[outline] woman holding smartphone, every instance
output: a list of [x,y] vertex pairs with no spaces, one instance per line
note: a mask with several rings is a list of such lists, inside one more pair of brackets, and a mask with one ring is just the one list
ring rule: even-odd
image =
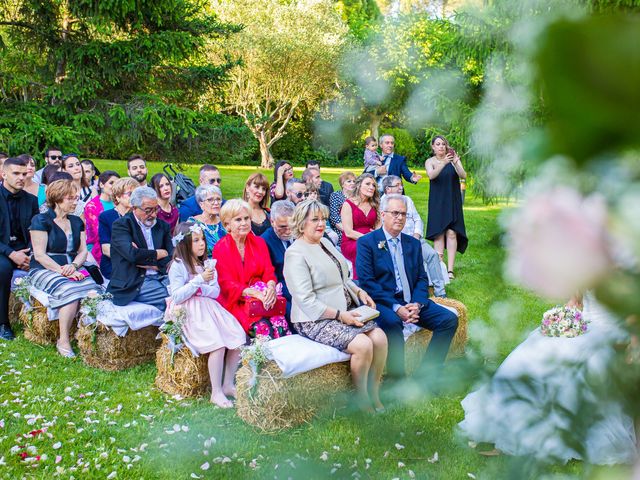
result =
[[445,137],[439,135],[433,138],[431,143],[433,156],[426,160],[425,165],[426,172],[430,182],[427,229],[425,237],[434,242],[434,248],[442,259],[445,247],[447,251],[447,268],[450,280],[454,278],[454,266],[456,252],[464,253],[468,244],[465,227],[462,205],[462,196],[460,186],[460,179],[466,179],[467,175],[456,152],[449,145]]

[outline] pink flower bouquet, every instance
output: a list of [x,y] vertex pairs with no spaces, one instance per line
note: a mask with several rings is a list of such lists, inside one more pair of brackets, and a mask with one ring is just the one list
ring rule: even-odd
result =
[[572,338],[584,334],[587,330],[587,322],[584,318],[581,311],[576,308],[564,306],[556,306],[543,314],[540,330],[542,334],[549,337],[565,337]]

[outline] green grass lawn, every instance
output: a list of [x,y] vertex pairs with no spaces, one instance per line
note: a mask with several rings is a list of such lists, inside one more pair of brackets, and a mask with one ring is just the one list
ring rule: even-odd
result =
[[[480,456],[455,434],[455,426],[463,417],[460,401],[478,379],[477,368],[485,359],[479,354],[449,364],[442,377],[452,379],[449,392],[440,396],[416,398],[407,403],[393,405],[385,415],[367,416],[341,408],[330,408],[313,423],[273,435],[260,434],[241,421],[233,411],[223,411],[202,400],[179,400],[165,396],[154,388],[155,365],[149,364],[125,371],[110,373],[84,366],[80,359],[69,361],[58,356],[53,347],[39,347],[19,337],[14,343],[0,342],[0,474],[5,478],[134,478],[417,478],[452,479],[483,478],[525,478],[512,470],[506,457],[487,458]],[[474,351],[495,352],[499,361],[521,340],[524,332],[533,328],[548,305],[522,290],[504,283],[501,273],[503,257],[498,220],[502,206],[485,206],[469,196],[465,205],[466,226],[470,241],[467,253],[458,257],[455,281],[448,287],[448,295],[468,305],[470,321],[470,345]],[[222,167],[222,190],[227,199],[239,194],[247,176],[257,169],[246,167]],[[428,183],[424,180],[407,188],[421,213],[426,216]],[[32,449],[32,454],[48,456],[33,464],[23,464],[19,458],[20,446]],[[114,168],[124,174],[124,162],[98,161],[99,168]],[[338,170],[325,169],[322,177],[337,184]],[[556,469],[567,474],[581,472],[582,464]],[[197,180],[197,168],[191,166],[186,172]],[[29,438],[29,432],[44,428],[45,432]],[[153,174],[161,165],[150,165]]]

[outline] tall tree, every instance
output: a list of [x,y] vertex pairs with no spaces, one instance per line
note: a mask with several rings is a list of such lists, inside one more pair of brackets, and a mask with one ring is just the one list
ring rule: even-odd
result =
[[330,0],[221,0],[213,5],[223,21],[244,25],[243,31],[229,38],[224,51],[214,47],[211,52],[213,58],[222,59],[225,54],[241,58],[242,63],[230,71],[224,101],[227,109],[241,117],[259,142],[262,166],[267,167],[273,164],[271,148],[286,132],[287,126],[294,115],[301,110],[314,111],[318,104],[335,91],[337,78],[337,65],[347,39],[348,30]]
[[219,84],[233,63],[226,61],[219,65],[209,64],[203,54],[207,41],[238,31],[240,27],[221,23],[211,14],[205,13],[204,4],[201,0],[139,0],[135,1],[105,0],[98,2],[86,0],[0,0],[0,37],[5,48],[0,51],[0,100],[13,112],[60,126],[60,138],[40,138],[37,145],[31,145],[32,152],[42,149],[44,142],[56,141],[72,147],[79,132],[90,123],[94,133],[108,126],[138,133],[142,130],[163,140],[170,140],[172,134],[187,136],[192,133],[193,107],[201,91]]

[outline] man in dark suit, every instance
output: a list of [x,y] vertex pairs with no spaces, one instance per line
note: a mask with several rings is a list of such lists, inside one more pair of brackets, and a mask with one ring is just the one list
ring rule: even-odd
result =
[[290,319],[291,297],[284,278],[283,272],[285,251],[292,243],[291,229],[289,222],[295,210],[295,205],[291,202],[287,200],[280,200],[273,203],[271,207],[270,216],[271,227],[266,230],[261,236],[265,241],[268,247],[272,264],[273,264],[278,282],[282,283],[283,289],[283,295],[287,301],[287,307],[286,316],[288,322]]
[[[321,179],[320,174],[320,163],[316,160],[311,160],[306,163],[306,169],[302,177],[305,182],[311,182],[315,184],[319,191],[319,201],[329,208],[331,194],[334,192],[333,185],[329,182]],[[309,178],[305,178],[305,174],[310,168],[318,171],[309,173]]]
[[387,370],[390,376],[398,378],[405,375],[403,327],[405,323],[415,323],[434,332],[424,360],[425,365],[429,370],[443,365],[458,324],[457,316],[451,311],[432,302],[428,297],[428,278],[423,265],[422,251],[420,243],[417,239],[402,233],[406,220],[407,208],[406,199],[401,195],[391,194],[384,197],[380,206],[383,224],[381,228],[363,236],[358,239],[356,265],[359,278],[359,284],[373,299],[380,314],[376,321],[385,332],[388,338],[389,350]]
[[385,134],[380,137],[379,143],[382,153],[382,158],[383,164],[379,167],[372,167],[365,169],[365,173],[370,173],[374,175],[377,182],[382,193],[381,184],[382,179],[388,175],[394,175],[402,178],[411,183],[416,183],[423,177],[416,173],[412,173],[409,169],[406,162],[406,157],[398,155],[394,153],[395,145],[395,140],[393,136],[389,134]]
[[27,168],[27,159],[13,158],[7,158],[2,165],[2,183],[0,187],[0,339],[13,340],[14,336],[8,320],[8,307],[12,277],[15,270],[29,271],[30,258],[30,237],[29,228],[32,218],[38,213],[38,202],[36,197],[23,190],[26,184]]
[[138,187],[132,192],[130,200],[132,211],[115,221],[112,228],[111,251],[112,272],[107,291],[113,295],[114,304],[124,306],[133,301],[153,305],[164,312],[166,306],[168,280],[167,273],[167,266],[171,259],[173,248],[169,224],[156,220],[158,203],[156,192],[150,187]]

